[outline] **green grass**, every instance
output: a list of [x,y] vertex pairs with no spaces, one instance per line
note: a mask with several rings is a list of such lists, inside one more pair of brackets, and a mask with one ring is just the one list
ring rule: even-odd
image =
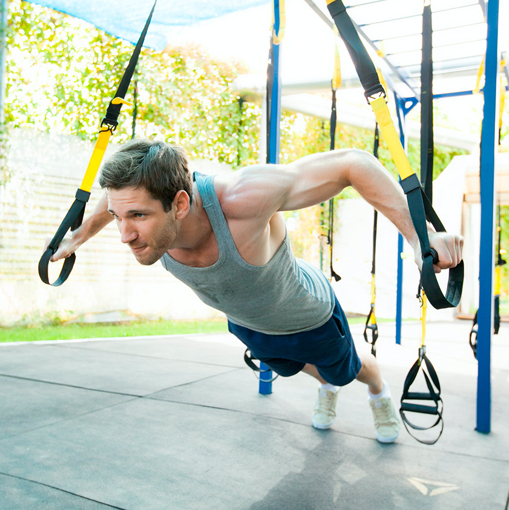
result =
[[[201,333],[224,333],[228,331],[226,320],[219,320],[199,321],[144,321],[125,323],[103,324],[105,323],[48,325],[0,327],[0,342],[15,342],[101,338],[184,334]],[[353,317],[348,319],[350,324],[365,324],[366,317]],[[389,319],[377,319],[378,323],[392,321]]]
[[202,333],[222,333],[228,331],[226,320],[214,320],[212,321],[150,321],[115,324],[68,324],[52,326],[39,326],[35,327],[19,326],[7,328],[0,328],[0,342],[11,342],[53,340],[62,340],[96,338],[143,336]]

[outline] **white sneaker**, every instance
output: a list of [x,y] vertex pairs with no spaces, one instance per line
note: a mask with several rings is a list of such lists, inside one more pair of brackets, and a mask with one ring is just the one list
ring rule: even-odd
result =
[[336,417],[336,411],[335,411],[337,399],[339,393],[339,389],[335,391],[319,389],[318,390],[318,396],[314,408],[312,419],[312,424],[314,428],[321,429],[329,429],[333,423]]
[[382,443],[393,443],[397,438],[399,434],[401,426],[400,421],[393,403],[390,396],[386,398],[371,399],[369,402],[373,414],[376,436],[377,440]]

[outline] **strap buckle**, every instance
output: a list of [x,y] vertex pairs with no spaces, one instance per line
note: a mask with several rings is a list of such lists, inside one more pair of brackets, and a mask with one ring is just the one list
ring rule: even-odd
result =
[[365,90],[364,94],[368,104],[371,104],[372,101],[381,97],[383,97],[387,103],[387,94],[383,86],[379,83]]

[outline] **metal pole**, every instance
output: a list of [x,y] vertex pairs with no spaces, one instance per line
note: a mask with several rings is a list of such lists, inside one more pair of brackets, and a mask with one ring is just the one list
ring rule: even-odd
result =
[[477,347],[478,370],[477,393],[477,422],[476,431],[484,433],[489,433],[491,429],[491,341],[493,330],[494,263],[495,259],[495,157],[498,147],[498,97],[499,49],[498,44],[499,0],[490,0],[487,4],[487,38],[484,95],[484,102],[481,145],[480,172],[481,216],[479,290],[479,301]]
[[[401,345],[402,319],[403,284],[403,262],[402,258],[403,248],[403,236],[398,232],[397,264],[397,286],[396,309],[396,344]],[[400,134],[400,138],[402,145],[406,151],[407,147],[406,147],[405,110],[402,103],[403,99],[398,96],[394,92]]]
[[[267,162],[271,164],[275,164],[279,163],[280,147],[280,129],[281,107],[281,91],[280,56],[280,44],[274,44],[274,37],[272,37],[272,51],[273,83],[270,100],[267,104],[270,104],[270,116],[269,135],[267,151]],[[270,371],[260,373],[259,394],[272,394],[272,382],[265,382],[272,379],[273,373]],[[274,0],[274,33],[279,33],[280,22],[279,17],[279,0]],[[268,369],[269,367],[263,363],[259,363],[262,369]]]

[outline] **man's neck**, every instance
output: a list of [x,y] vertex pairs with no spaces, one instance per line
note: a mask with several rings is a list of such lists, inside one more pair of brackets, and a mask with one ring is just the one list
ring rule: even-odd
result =
[[171,255],[179,253],[181,254],[188,253],[199,253],[209,249],[211,245],[215,243],[215,237],[210,222],[195,184],[193,191],[193,199],[189,212],[184,219],[178,222],[177,229],[177,237],[171,248],[167,251]]

